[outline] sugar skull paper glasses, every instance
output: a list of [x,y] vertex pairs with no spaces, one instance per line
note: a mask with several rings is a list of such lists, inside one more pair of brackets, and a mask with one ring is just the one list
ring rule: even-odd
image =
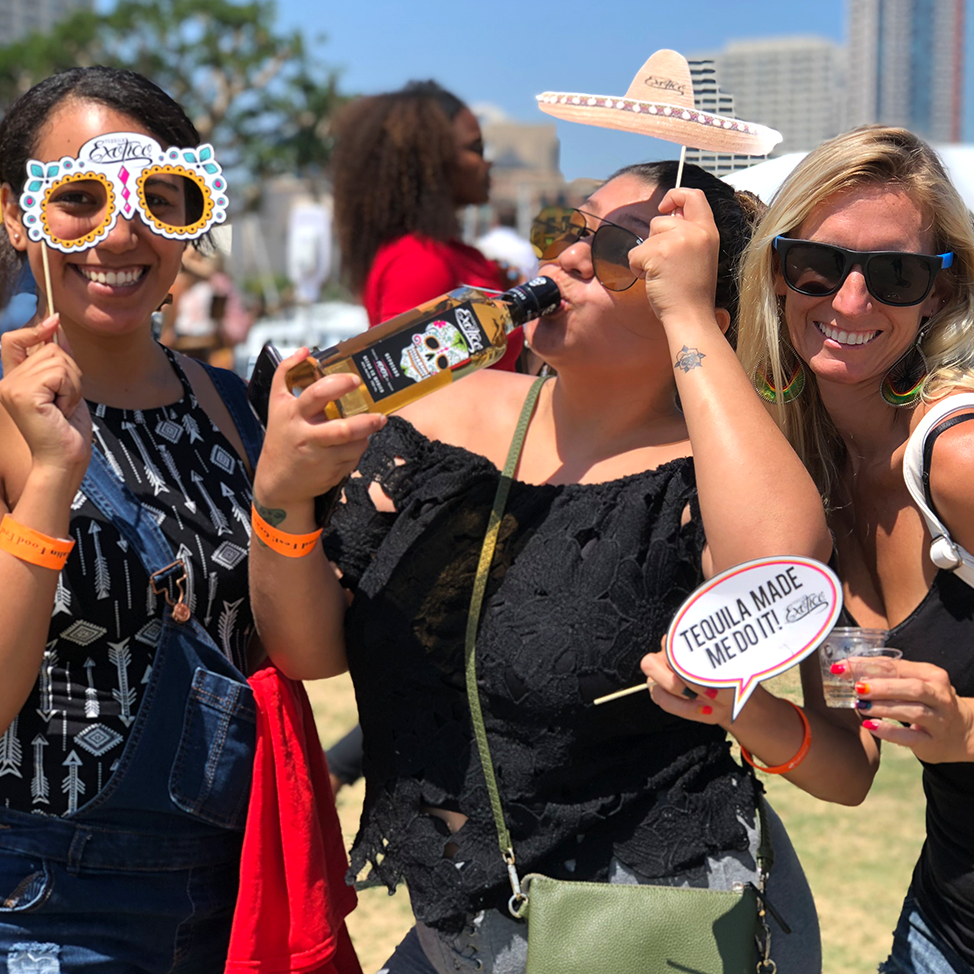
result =
[[137,216],[155,233],[173,240],[193,240],[226,219],[227,196],[225,178],[209,144],[191,148],[162,148],[153,138],[141,134],[122,132],[98,136],[82,145],[77,157],[63,157],[57,161],[30,160],[27,165],[27,180],[20,201],[25,229],[31,241],[42,241],[65,254],[82,251],[97,245],[112,230],[120,216],[125,220]]

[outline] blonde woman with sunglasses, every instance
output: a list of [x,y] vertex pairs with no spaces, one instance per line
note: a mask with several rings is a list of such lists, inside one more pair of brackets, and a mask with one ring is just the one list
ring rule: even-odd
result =
[[[747,559],[772,554],[828,555],[829,542],[820,500],[807,473],[757,398],[728,341],[736,320],[735,265],[749,234],[747,215],[730,187],[693,166],[684,170],[684,188],[674,190],[676,162],[626,168],[607,181],[576,213],[545,214],[534,236],[544,248],[541,272],[556,280],[564,299],[558,312],[527,325],[529,342],[558,372],[540,388],[507,504],[477,637],[477,671],[486,724],[520,869],[588,880],[721,887],[756,879],[756,781],[733,759],[708,697],[679,698],[706,722],[676,721],[648,693],[596,708],[593,699],[640,680],[640,658],[658,643],[678,605],[705,577]],[[285,389],[283,374],[307,352],[282,362],[271,393],[268,435],[255,480],[255,510],[287,535],[314,534],[312,499],[357,467],[321,545],[298,559],[255,544],[251,553],[253,605],[267,651],[290,676],[310,679],[352,670],[363,728],[367,790],[361,828],[352,851],[353,868],[390,888],[405,880],[418,922],[383,969],[389,972],[524,971],[525,927],[506,912],[511,892],[477,755],[464,686],[464,635],[473,580],[497,484],[532,377],[485,370],[415,403],[390,420],[369,414],[327,423],[322,407],[354,386],[350,375],[326,376],[295,400]],[[794,930],[788,937],[772,922],[772,956],[788,974],[817,974],[821,965],[817,919],[801,869],[779,822],[771,815],[776,855],[768,896]],[[776,738],[745,741],[765,763],[791,758],[803,740],[800,722],[786,702],[756,693],[760,714],[795,724]],[[813,716],[815,743],[808,762],[856,733]],[[855,802],[866,790],[850,769],[831,797]],[[328,558],[344,573],[338,585]]]
[[[974,239],[968,212],[935,153],[917,137],[899,128],[867,127],[837,137],[810,154],[782,186],[757,231],[744,261],[740,348],[743,365],[773,405],[771,411],[813,477],[827,505],[837,569],[843,581],[848,624],[890,630],[887,643],[904,651],[893,678],[863,678],[857,685],[864,749],[876,748],[875,739],[911,748],[923,764],[928,833],[883,972],[966,972],[974,968],[974,670],[970,660],[974,634],[974,582],[969,551],[974,549],[974,330]],[[919,426],[933,426],[924,459],[925,503],[939,523],[932,532],[903,478],[908,442]],[[931,412],[946,401],[943,423]],[[916,438],[911,449],[923,452]]]

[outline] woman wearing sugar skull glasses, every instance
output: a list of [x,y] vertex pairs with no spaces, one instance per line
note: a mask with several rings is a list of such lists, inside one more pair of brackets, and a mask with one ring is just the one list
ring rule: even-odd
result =
[[[225,966],[240,867],[242,831],[254,763],[255,701],[244,675],[253,627],[247,595],[249,466],[256,463],[260,435],[237,377],[169,353],[152,339],[151,317],[175,279],[184,249],[226,205],[222,175],[184,111],[154,84],[137,74],[106,68],[78,68],[47,78],[11,105],[0,126],[0,193],[5,227],[0,252],[5,270],[29,264],[42,289],[37,316],[25,329],[3,335],[0,403],[0,627],[2,763],[0,782],[0,953],[5,971],[216,971]],[[195,193],[181,174],[194,169]]]
[[[737,298],[735,269],[750,226],[733,189],[694,166],[675,189],[675,162],[629,167],[608,180],[576,214],[545,214],[536,231],[544,272],[556,281],[564,299],[559,311],[526,326],[530,343],[558,374],[541,387],[509,498],[478,636],[478,674],[491,747],[509,801],[523,812],[512,825],[520,869],[574,878],[720,886],[755,876],[755,782],[730,756],[722,728],[676,721],[644,696],[593,708],[593,699],[638,678],[640,658],[658,642],[679,602],[708,574],[770,552],[828,555],[828,539],[820,502],[810,479],[761,406],[723,333],[734,334]],[[326,376],[295,399],[286,392],[282,374],[301,354],[283,362],[271,394],[268,435],[255,481],[256,507],[288,534],[313,531],[312,498],[359,463],[320,548],[296,559],[256,545],[251,551],[252,593],[259,629],[271,656],[293,677],[327,676],[351,668],[364,732],[367,796],[352,866],[391,887],[405,879],[418,923],[385,967],[391,972],[523,969],[524,929],[506,914],[511,893],[479,767],[463,687],[463,634],[475,569],[495,490],[532,378],[484,370],[406,408],[365,445],[363,432],[319,419],[324,403],[351,388],[350,376]],[[793,928],[790,937],[774,927],[772,953],[782,971],[819,972],[818,922],[798,863],[777,823],[770,897]],[[762,696],[758,706],[794,723],[774,740],[747,742],[768,763],[787,761],[802,743],[801,725],[788,703]],[[815,739],[811,764],[850,733],[813,716]],[[336,561],[353,598],[349,607],[324,554]],[[844,780],[839,774],[833,797],[856,801]],[[684,701],[706,716],[709,700]]]
[[[863,724],[876,738],[912,748],[924,766],[928,832],[884,972],[967,972],[974,967],[974,830],[970,813],[974,790],[974,674],[969,662],[974,626],[974,573],[963,564],[974,544],[974,398],[974,240],[967,210],[933,151],[914,135],[896,128],[869,127],[839,136],[809,155],[782,186],[756,232],[743,266],[740,355],[782,428],[808,468],[826,502],[850,624],[891,630],[887,643],[904,651],[895,677],[866,679],[856,685]],[[925,451],[916,437],[910,443],[925,468],[914,495],[903,480],[909,440],[932,426]],[[939,402],[947,402],[942,423],[935,413]]]

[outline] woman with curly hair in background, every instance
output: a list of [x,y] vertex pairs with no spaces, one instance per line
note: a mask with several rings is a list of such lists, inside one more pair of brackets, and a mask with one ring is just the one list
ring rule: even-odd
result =
[[[371,327],[462,284],[501,290],[510,285],[501,268],[475,248],[460,241],[457,208],[488,202],[490,163],[484,159],[484,140],[476,117],[464,103],[433,81],[408,83],[403,89],[356,100],[348,106],[339,121],[334,175],[335,219],[345,281],[364,303]],[[509,338],[508,351],[496,368],[512,370],[523,343],[520,330]]]

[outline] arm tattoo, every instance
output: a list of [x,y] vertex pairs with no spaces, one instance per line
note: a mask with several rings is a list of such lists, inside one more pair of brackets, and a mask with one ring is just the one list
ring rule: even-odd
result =
[[675,368],[681,369],[684,373],[688,373],[692,369],[702,367],[702,359],[706,357],[704,353],[695,348],[691,349],[684,345],[677,355],[675,363]]
[[[287,517],[285,509],[274,509],[268,508],[260,504],[255,497],[253,500],[253,505],[259,515],[269,524],[274,527],[278,527]],[[267,547],[266,543],[259,537],[257,536],[255,531],[254,536],[261,546]]]

